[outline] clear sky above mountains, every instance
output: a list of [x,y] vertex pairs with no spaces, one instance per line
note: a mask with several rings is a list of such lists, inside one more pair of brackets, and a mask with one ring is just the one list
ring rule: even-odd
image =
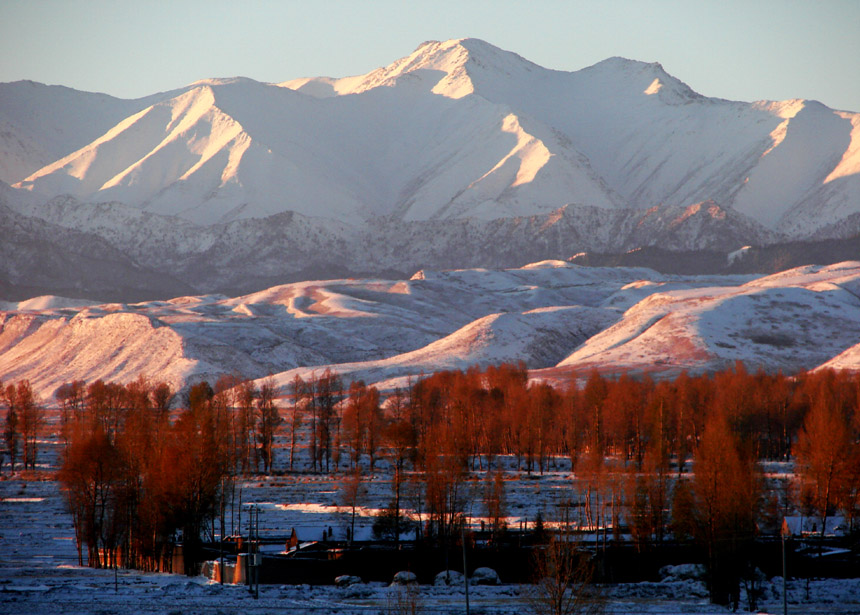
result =
[[856,0],[824,0],[817,2],[763,0],[679,1],[571,1],[441,0],[415,2],[347,0],[286,1],[156,0],[135,2],[110,0],[5,0],[0,3],[0,81],[27,79],[130,98],[178,87],[208,77],[246,76],[262,81],[278,82],[305,76],[345,76],[364,73],[408,54],[424,40],[475,37],[519,54],[543,66],[563,70],[577,70],[614,55],[663,64],[665,69],[704,95],[741,100],[815,98],[834,108],[860,111],[860,80],[856,61],[860,55],[860,3]]

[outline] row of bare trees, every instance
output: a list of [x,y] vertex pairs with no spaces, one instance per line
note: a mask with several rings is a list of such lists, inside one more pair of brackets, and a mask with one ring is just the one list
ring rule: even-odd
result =
[[[853,527],[860,505],[860,375],[823,371],[789,378],[779,374],[749,373],[739,364],[729,371],[693,377],[688,375],[660,382],[624,377],[610,380],[592,372],[582,385],[561,392],[541,384],[527,384],[524,369],[505,365],[480,372],[438,374],[413,386],[409,405],[416,425],[418,467],[430,472],[434,455],[441,451],[445,460],[459,459],[460,469],[492,467],[495,454],[514,455],[525,471],[545,471],[562,455],[568,456],[575,471],[571,499],[586,526],[602,533],[604,545],[609,528],[628,527],[642,549],[662,540],[667,531],[696,540],[706,551],[712,597],[717,603],[737,599],[737,587],[746,570],[757,532],[769,524],[773,529],[792,503],[807,515],[819,515],[823,535],[827,517],[839,510]],[[759,461],[795,459],[798,481],[787,489],[781,502],[765,491]]]
[[[6,412],[3,431],[3,438],[10,471],[14,471],[20,453],[21,464],[24,469],[35,469],[38,455],[37,438],[42,434],[45,423],[45,413],[28,380],[22,380],[14,384],[9,384],[5,387],[0,380],[0,405],[5,406]],[[0,456],[0,466],[2,466],[2,456]]]
[[[471,470],[485,470],[484,503],[488,519],[500,519],[499,503],[504,501],[504,479],[497,460],[500,455],[513,456],[521,471],[545,472],[566,456],[575,472],[568,505],[578,510],[579,527],[595,529],[605,546],[608,534],[626,526],[642,550],[662,541],[668,533],[698,541],[706,552],[712,598],[719,603],[737,599],[737,587],[748,570],[754,539],[765,528],[777,529],[781,516],[794,506],[807,515],[819,515],[823,534],[827,517],[840,511],[853,526],[860,506],[860,376],[823,370],[788,378],[780,374],[748,373],[741,365],[712,375],[689,376],[657,382],[644,378],[608,379],[592,372],[581,386],[560,391],[544,384],[529,384],[524,367],[504,365],[479,371],[437,373],[390,397],[381,418],[374,408],[361,410],[365,401],[376,399],[361,384],[353,385],[343,418],[356,438],[351,446],[352,465],[360,454],[371,455],[377,441],[395,469],[389,518],[398,519],[403,471],[408,468],[413,509],[421,512],[428,537],[451,539],[475,490],[468,477]],[[781,493],[766,492],[759,461],[795,459],[798,479]]]
[[235,475],[272,468],[274,435],[280,423],[274,384],[268,379],[259,387],[237,378],[227,377],[218,380],[214,389],[205,381],[190,387],[178,413],[171,409],[174,396],[166,383],[151,383],[141,378],[125,385],[97,381],[87,385],[80,380],[62,385],[55,394],[60,408],[60,436],[64,443],[63,464],[59,475],[74,521],[79,557],[83,564],[83,547],[87,549],[87,564],[96,567],[120,565],[147,570],[170,568],[172,546],[180,539],[191,558],[204,537],[214,538],[216,520],[220,520],[222,537],[226,532],[228,502],[232,527],[236,496]]
[[478,371],[440,373],[417,382],[398,404],[415,441],[415,455],[418,466],[433,465],[435,457],[453,457],[463,470],[492,468],[498,455],[514,455],[521,470],[542,472],[552,467],[562,455],[568,457],[576,474],[586,477],[609,459],[644,475],[668,473],[670,466],[680,474],[692,458],[701,459],[707,427],[722,433],[745,463],[795,458],[802,481],[800,499],[821,515],[840,509],[851,521],[860,510],[857,491],[860,463],[860,375],[826,370],[789,377],[779,374],[749,373],[739,364],[732,369],[710,375],[692,376],[684,374],[673,380],[654,381],[627,377],[609,379],[592,372],[582,386],[560,391],[545,384],[529,384],[524,367],[505,365]]
[[[274,469],[276,436],[283,434],[289,443],[289,470],[294,470],[298,450],[306,450],[311,471],[338,472],[348,469],[358,482],[363,462],[372,472],[379,458],[386,457],[393,471],[388,533],[399,539],[405,489],[427,537],[447,540],[455,535],[469,497],[475,496],[469,473],[485,470],[484,501],[493,532],[502,528],[505,477],[498,459],[503,454],[525,472],[546,472],[567,458],[574,477],[570,498],[583,527],[602,533],[604,545],[609,532],[626,525],[643,550],[669,533],[694,538],[707,549],[710,569],[736,571],[768,508],[757,461],[795,459],[799,478],[791,495],[776,504],[784,512],[790,504],[823,520],[840,511],[853,524],[860,507],[860,375],[823,371],[793,376],[746,371],[742,365],[712,375],[681,375],[673,380],[585,375],[580,384],[561,390],[542,383],[530,383],[525,366],[508,364],[477,370],[437,373],[381,400],[378,390],[355,381],[348,388],[329,370],[306,380],[296,377],[286,391],[289,402],[279,409],[281,393],[270,378],[258,386],[233,376],[191,387],[175,417],[171,417],[171,392],[168,386],[140,379],[129,384],[72,382],[60,387],[56,396],[61,409],[60,433],[66,447],[62,474],[80,543],[88,546],[91,564],[102,565],[121,550],[126,561],[141,568],[157,566],[172,535],[179,532],[192,542],[208,531],[214,536],[217,517],[225,536],[226,505],[236,497],[232,476]],[[4,435],[13,463],[20,445],[24,466],[34,467],[43,412],[26,381],[0,388],[7,412]]]

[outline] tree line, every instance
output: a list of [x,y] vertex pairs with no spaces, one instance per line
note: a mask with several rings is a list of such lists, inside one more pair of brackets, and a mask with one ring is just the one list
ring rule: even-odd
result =
[[[174,543],[182,541],[189,561],[204,538],[214,539],[217,520],[221,523],[221,536],[226,535],[228,501],[237,497],[233,476],[271,469],[272,442],[279,420],[275,404],[275,387],[268,381],[257,387],[252,382],[230,377],[220,378],[214,389],[205,381],[192,386],[179,402],[166,383],[152,383],[141,377],[127,384],[73,381],[60,386],[55,395],[59,410],[58,436],[63,446],[62,466],[58,474],[73,519],[79,560],[95,567],[124,566],[147,570],[170,570]],[[5,437],[13,471],[17,440],[24,442],[24,466],[35,464],[35,437],[41,428],[24,429],[35,421],[27,416],[44,417],[44,411],[35,400],[27,380],[5,388],[2,400],[6,406]]]
[[[752,541],[762,529],[793,508],[820,518],[822,535],[828,517],[840,512],[854,527],[860,503],[860,375],[827,370],[790,376],[747,371],[740,362],[727,371],[655,381],[647,376],[608,378],[594,371],[564,389],[529,380],[524,364],[435,373],[383,398],[377,390],[357,381],[347,387],[330,370],[306,379],[296,377],[283,392],[268,378],[259,386],[237,377],[223,377],[213,386],[198,382],[178,402],[167,385],[139,379],[128,384],[71,382],[56,391],[64,453],[60,477],[74,518],[79,551],[86,545],[91,566],[110,565],[121,552],[124,564],[150,570],[162,566],[173,540],[180,534],[189,546],[234,524],[235,476],[257,472],[298,471],[341,473],[354,510],[360,493],[361,467],[373,469],[385,457],[392,471],[390,504],[380,517],[380,532],[397,540],[407,526],[427,540],[454,540],[470,498],[476,496],[474,476],[483,476],[479,496],[494,536],[504,531],[506,465],[513,463],[520,472],[541,473],[558,468],[563,458],[573,475],[567,504],[583,529],[597,532],[603,545],[624,526],[642,550],[660,543],[669,533],[697,541],[706,550],[714,597],[723,602],[736,585]],[[4,436],[13,467],[20,442],[24,466],[35,467],[35,443],[45,417],[26,380],[1,389],[6,412]],[[765,490],[759,461],[795,459],[798,481],[785,484],[783,494]],[[276,436],[283,442],[286,458],[276,460]]]
[[[640,550],[654,547],[668,535],[697,542],[705,554],[711,598],[718,603],[737,602],[741,582],[753,583],[752,556],[754,541],[766,531],[778,532],[782,517],[794,510],[819,518],[822,538],[829,517],[840,512],[854,529],[860,505],[860,374],[827,370],[789,376],[747,371],[740,362],[730,370],[694,376],[684,372],[675,379],[655,381],[647,376],[607,378],[595,371],[583,376],[579,383],[560,390],[539,382],[529,382],[525,366],[502,365],[481,371],[443,372],[418,381],[395,407],[405,408],[406,423],[414,441],[413,467],[425,483],[425,506],[429,516],[428,527],[444,536],[466,503],[457,496],[469,471],[485,470],[485,513],[492,520],[504,493],[495,487],[499,456],[513,457],[519,471],[542,473],[555,468],[564,457],[572,470],[572,483],[562,517],[598,534],[598,546],[627,529]],[[767,489],[761,462],[794,460],[796,481],[781,481]]]

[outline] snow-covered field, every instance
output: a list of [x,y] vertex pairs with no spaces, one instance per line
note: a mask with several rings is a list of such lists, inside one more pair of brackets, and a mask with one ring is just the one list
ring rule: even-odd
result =
[[[187,614],[194,613],[269,613],[277,611],[326,615],[357,615],[402,612],[392,608],[401,589],[378,581],[348,587],[296,585],[261,585],[258,600],[243,586],[216,583],[206,578],[121,570],[95,570],[77,565],[71,518],[65,509],[58,483],[50,479],[57,459],[58,441],[48,438],[40,443],[42,466],[26,480],[21,475],[0,479],[0,613],[38,615],[99,613],[123,615],[137,613]],[[338,505],[338,478],[303,474],[248,478],[241,483],[243,507],[255,503],[262,511],[260,522],[261,533],[282,535],[294,526],[307,535],[318,535],[331,526],[337,539],[344,537],[350,513]],[[723,608],[709,604],[703,581],[689,576],[689,565],[665,570],[660,581],[600,586],[610,613],[676,615],[728,612]],[[510,471],[506,485],[509,524],[534,519],[538,510],[548,510],[569,491],[571,476],[562,459],[556,469],[538,478]],[[816,579],[788,581],[789,613],[796,615],[810,613],[847,615],[860,612],[860,579],[835,580]],[[471,586],[469,592],[471,612],[508,615],[529,612],[529,586],[501,581],[499,586]],[[440,587],[423,583],[416,588],[415,599],[421,613],[465,613],[465,595],[463,587]],[[358,538],[369,536],[373,512],[384,505],[389,496],[388,475],[384,462],[366,484],[368,491],[362,503],[356,533]],[[766,580],[759,613],[782,613],[781,578]],[[476,495],[468,508],[474,528],[480,523],[480,504]],[[787,468],[768,468],[780,475]],[[241,524],[247,526],[247,511]],[[514,460],[507,460],[511,471]]]

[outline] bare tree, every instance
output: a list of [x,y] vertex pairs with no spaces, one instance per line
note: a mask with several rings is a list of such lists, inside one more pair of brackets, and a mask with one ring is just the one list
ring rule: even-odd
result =
[[504,481],[504,471],[500,469],[495,471],[486,473],[484,491],[484,505],[487,516],[490,522],[490,528],[492,533],[493,543],[497,542],[500,536],[505,529],[505,524],[504,520],[506,513],[506,497]]
[[[17,423],[17,432],[21,435],[22,452],[22,462],[25,469],[29,468],[34,469],[37,461],[37,452],[36,441],[44,426],[44,410],[38,402],[28,380],[21,380],[15,385],[10,384],[6,387],[3,397],[8,409],[7,416],[7,431],[12,420]],[[7,445],[12,453],[11,441],[7,437]]]
[[246,380],[239,385],[238,396],[238,416],[236,422],[236,441],[241,468],[244,473],[249,472],[255,464],[255,450],[253,446],[254,422],[254,401],[257,396],[257,390],[252,381]]
[[257,436],[260,447],[260,455],[263,462],[265,474],[272,470],[273,458],[273,446],[275,433],[282,420],[275,402],[277,395],[277,388],[272,377],[266,378],[260,387],[257,403],[258,418],[257,425]]
[[10,472],[14,472],[16,459],[18,452],[18,414],[16,406],[8,401],[5,395],[5,389],[0,382],[0,401],[4,402],[7,407],[3,436],[9,458],[10,468]]
[[326,369],[316,383],[313,396],[313,405],[318,413],[318,419],[316,425],[316,430],[318,434],[318,441],[316,453],[319,459],[321,470],[324,459],[326,472],[330,471],[330,463],[332,459],[332,448],[334,443],[338,438],[337,432],[339,428],[339,417],[336,411],[336,407],[342,396],[342,383],[340,377],[329,369]]
[[527,599],[532,612],[538,615],[576,615],[581,614],[596,615],[603,612],[604,602],[597,588],[593,585],[594,567],[589,554],[580,547],[566,520],[560,532],[553,535],[547,544],[534,554],[534,585]]
[[355,533],[355,521],[357,510],[367,491],[362,479],[360,468],[356,467],[354,471],[350,474],[341,482],[340,489],[340,500],[343,507],[349,510],[351,514],[349,540],[351,544],[354,539]]
[[71,435],[70,431],[72,423],[79,421],[84,411],[86,386],[84,381],[80,380],[65,383],[58,388],[55,394],[55,397],[60,406],[60,434],[65,446],[68,446]]
[[296,375],[290,385],[293,404],[289,420],[290,444],[289,471],[293,471],[298,435],[304,420],[304,413],[302,408],[306,405],[306,387],[304,382],[300,376]]

